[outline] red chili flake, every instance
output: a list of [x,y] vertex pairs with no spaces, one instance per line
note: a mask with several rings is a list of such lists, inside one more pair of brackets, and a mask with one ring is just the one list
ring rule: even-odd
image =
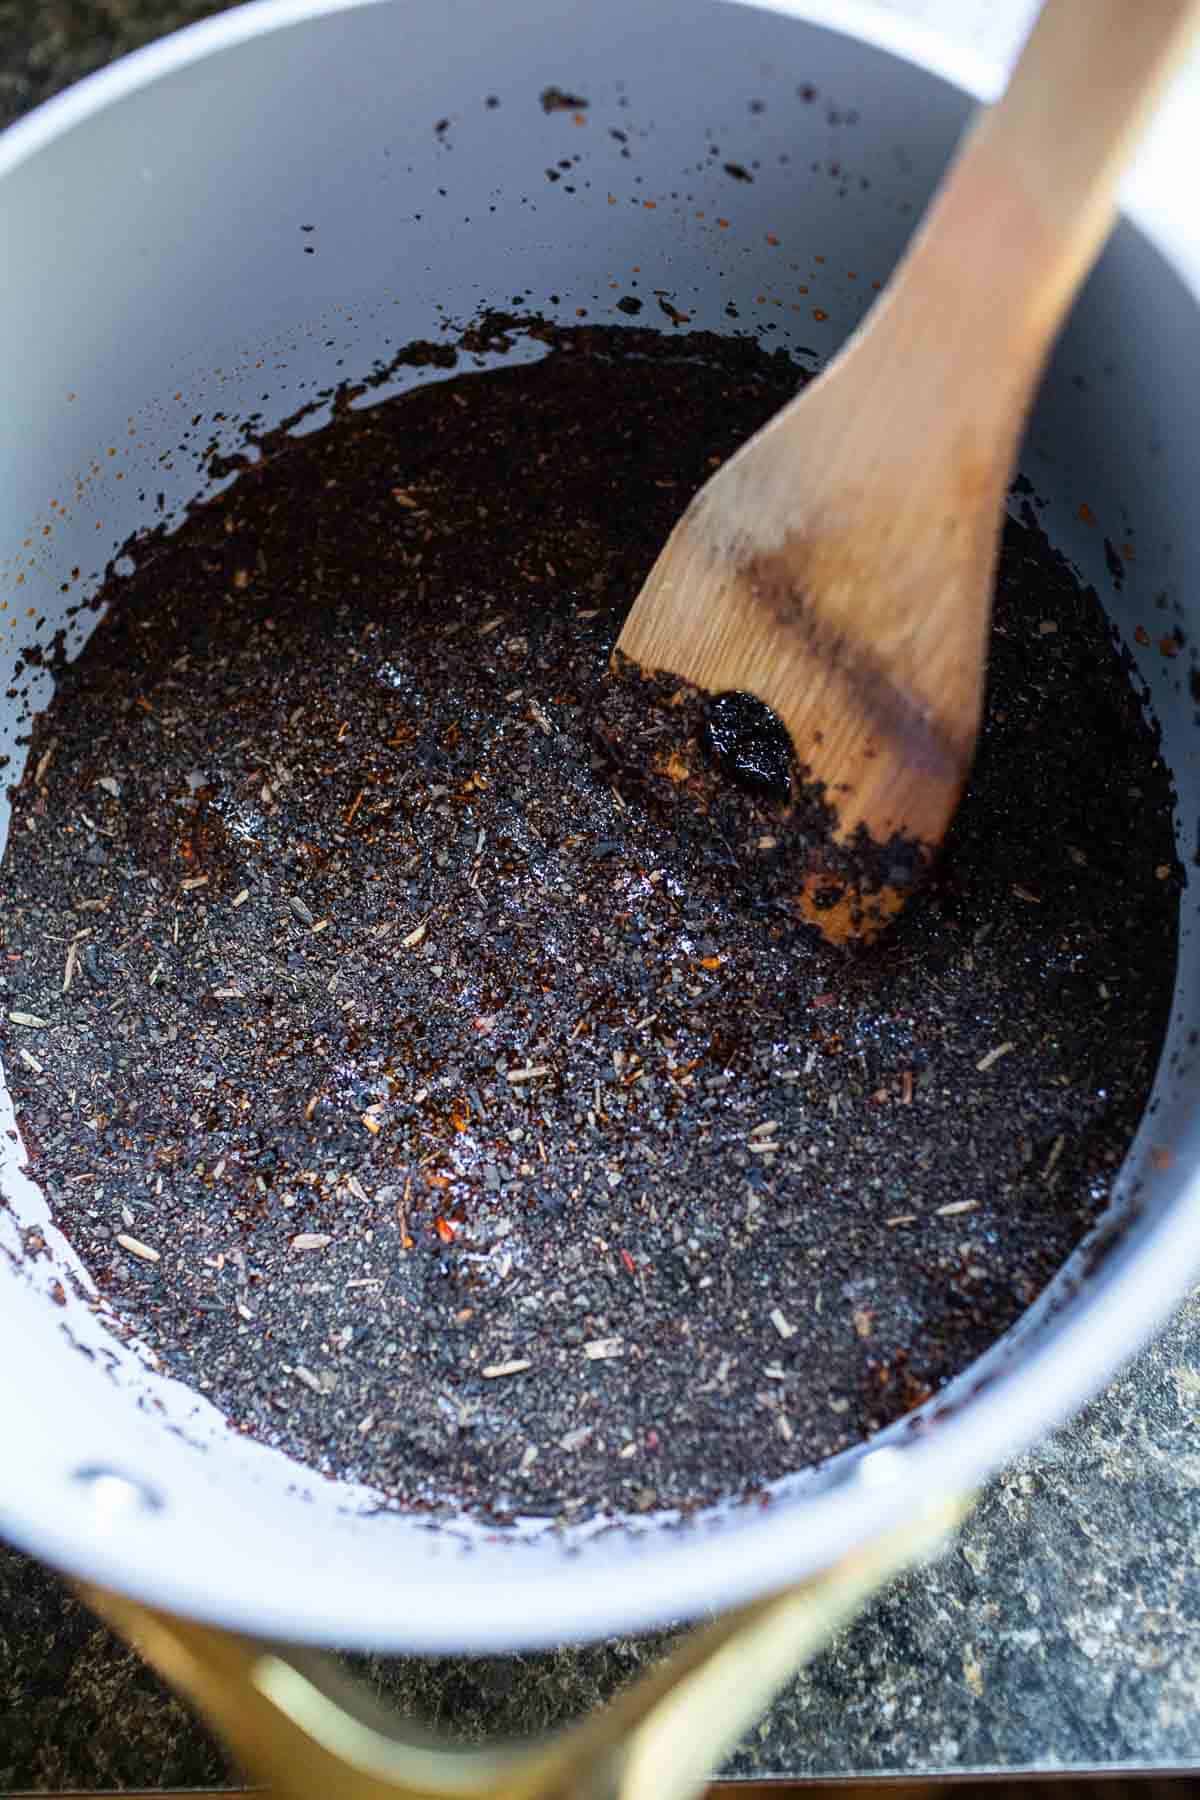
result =
[[1135,629],[1134,635],[1137,643],[1144,646],[1148,646],[1151,640],[1148,633],[1144,627],[1139,624]]
[[443,1217],[439,1216],[435,1222],[435,1229],[439,1237],[443,1242],[448,1244],[454,1241],[456,1234],[454,1226]]
[[813,308],[813,318],[819,322],[823,322],[827,320],[829,315],[826,311],[820,308]]
[[632,1256],[625,1248],[620,1249],[620,1256],[623,1264],[627,1271],[632,1277],[636,1272],[636,1264]]
[[768,232],[766,235],[766,242],[772,246],[778,246],[780,241],[775,234]]

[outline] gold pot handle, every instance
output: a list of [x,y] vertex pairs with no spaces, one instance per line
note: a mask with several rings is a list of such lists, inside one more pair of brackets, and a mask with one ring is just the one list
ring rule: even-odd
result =
[[537,1744],[455,1749],[386,1710],[324,1655],[263,1642],[151,1609],[107,1590],[82,1587],[83,1598],[211,1723],[250,1777],[286,1800],[686,1800],[701,1792],[710,1775],[787,1680],[892,1576],[938,1549],[968,1510],[968,1501],[952,1501],[864,1547],[816,1577],[730,1613],[689,1635],[671,1656],[590,1717]]

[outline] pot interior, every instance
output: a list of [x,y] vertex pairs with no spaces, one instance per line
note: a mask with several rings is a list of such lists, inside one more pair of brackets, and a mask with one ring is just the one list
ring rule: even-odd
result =
[[[619,0],[603,9],[462,0],[453,7],[369,4],[293,18],[297,7],[248,8],[105,77],[48,110],[0,168],[0,212],[11,272],[0,298],[5,344],[0,541],[3,776],[21,779],[31,717],[48,703],[50,678],[29,651],[63,632],[75,652],[96,622],[85,606],[109,558],[135,529],[164,521],[212,485],[202,473],[212,449],[238,450],[247,417],[267,430],[344,381],[366,376],[408,341],[462,325],[488,303],[619,326],[614,280],[630,273],[705,330],[751,330],[817,368],[856,325],[896,260],[971,109],[967,96],[939,76],[835,31],[732,5]],[[203,1397],[154,1372],[135,1347],[116,1343],[87,1302],[88,1280],[31,1179],[6,1096],[0,1099],[0,1338],[18,1375],[0,1489],[0,1523],[12,1537],[63,1565],[188,1610],[290,1635],[425,1648],[548,1641],[673,1617],[810,1568],[916,1498],[928,1481],[972,1480],[1092,1388],[1181,1285],[1198,1230],[1189,1188],[1197,973],[1193,898],[1184,894],[1176,1008],[1152,1106],[1118,1183],[1111,1218],[1010,1337],[931,1404],[940,1429],[923,1437],[905,1420],[873,1444],[779,1483],[767,1513],[722,1509],[689,1525],[645,1517],[618,1530],[517,1527],[501,1536],[459,1519],[432,1528],[235,1435]],[[1020,457],[1048,535],[1100,594],[1148,696],[1178,788],[1179,856],[1189,868],[1196,854],[1196,702],[1192,641],[1200,558],[1193,502],[1197,437],[1183,374],[1196,337],[1196,302],[1159,254],[1128,222],[1120,226],[1058,346]],[[439,373],[406,368],[370,398]],[[548,89],[581,104],[545,107]],[[1113,1309],[1096,1339],[1090,1316]]]

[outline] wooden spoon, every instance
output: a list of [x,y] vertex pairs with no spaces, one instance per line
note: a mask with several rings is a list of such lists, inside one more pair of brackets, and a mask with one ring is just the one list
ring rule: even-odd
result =
[[1199,0],[1047,0],[1001,99],[974,123],[887,289],[837,358],[705,485],[675,528],[631,610],[614,652],[614,669],[671,674],[707,692],[747,691],[772,708],[789,732],[797,764],[789,815],[805,819],[809,850],[798,870],[794,908],[834,942],[873,938],[899,909],[940,843],[969,772],[979,723],[991,592],[1005,496],[1027,408],[1054,335],[1114,222],[1116,182],[1139,130],[1200,17]]

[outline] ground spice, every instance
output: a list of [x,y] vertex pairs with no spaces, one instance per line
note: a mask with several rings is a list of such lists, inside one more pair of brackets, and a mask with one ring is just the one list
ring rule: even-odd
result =
[[859,1438],[934,1392],[1020,1314],[1100,1211],[1147,1094],[1168,1011],[1178,890],[1167,777],[1096,602],[1050,549],[1030,513],[1006,531],[979,767],[935,878],[883,947],[852,958],[817,945],[780,905],[771,857],[777,796],[769,779],[729,790],[740,837],[688,813],[637,742],[614,746],[605,721],[607,652],[666,531],[712,466],[791,395],[799,370],[744,338],[534,325],[545,359],[423,386],[295,441],[283,438],[179,530],[135,539],[104,589],[112,608],[37,725],[6,864],[0,1040],[34,1171],[116,1315],[249,1433],[411,1504],[572,1516],[737,1495]]

